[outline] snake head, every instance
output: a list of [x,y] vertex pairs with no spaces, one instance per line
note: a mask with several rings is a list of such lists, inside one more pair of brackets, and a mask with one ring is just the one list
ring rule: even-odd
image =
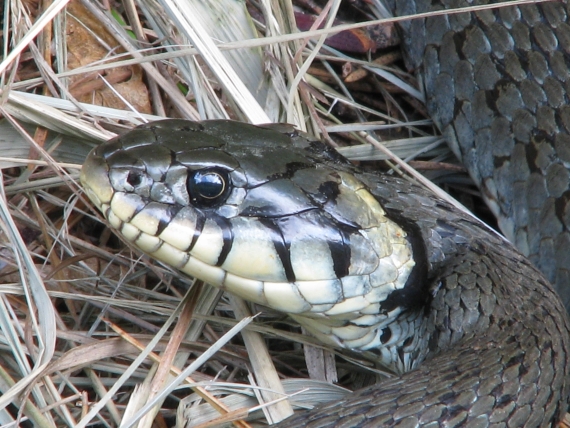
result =
[[316,334],[325,334],[329,342],[355,348],[375,345],[383,334],[378,328],[400,313],[401,308],[383,306],[391,293],[404,287],[415,264],[406,232],[388,218],[381,205],[352,173],[351,165],[318,142],[308,140],[286,125],[262,127],[224,120],[200,122],[166,120],[141,126],[96,148],[88,155],[80,178],[88,195],[115,229],[128,241],[147,254],[175,268],[247,299],[294,315]]

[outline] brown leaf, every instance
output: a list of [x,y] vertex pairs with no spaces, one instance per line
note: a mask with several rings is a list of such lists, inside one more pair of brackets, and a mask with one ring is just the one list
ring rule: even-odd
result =
[[[105,72],[74,76],[70,78],[70,86],[71,92],[79,101],[119,109],[127,109],[125,102],[110,89],[107,84],[112,85],[115,91],[137,110],[142,113],[151,113],[150,103],[146,86],[142,80],[142,70],[137,66],[115,68]],[[67,20],[67,35],[68,65],[69,69],[74,69],[108,57],[110,48],[113,53],[123,51],[108,30],[82,5],[77,1],[73,1],[67,6],[70,16]],[[104,82],[101,76],[108,82]]]

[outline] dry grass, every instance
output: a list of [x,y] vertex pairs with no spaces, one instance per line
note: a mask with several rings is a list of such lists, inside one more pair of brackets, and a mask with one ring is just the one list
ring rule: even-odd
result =
[[[55,0],[42,12],[34,2],[5,0],[3,25],[4,59],[0,64],[1,80],[0,165],[2,169],[0,215],[0,426],[78,426],[172,426],[176,417],[180,426],[194,426],[215,417],[230,420],[256,415],[276,420],[289,414],[288,402],[264,407],[258,403],[281,399],[284,393],[268,394],[267,389],[293,394],[292,405],[301,408],[346,392],[325,382],[292,379],[308,376],[301,344],[315,344],[285,318],[266,309],[252,323],[248,315],[259,310],[185,277],[131,250],[109,232],[101,218],[86,201],[77,182],[79,165],[93,145],[139,124],[162,117],[181,117],[191,119],[229,118],[257,123],[287,121],[334,144],[348,157],[359,160],[385,159],[387,155],[374,146],[380,141],[395,140],[386,144],[401,157],[411,161],[418,155],[436,162],[448,160],[450,155],[425,118],[417,117],[406,125],[405,113],[423,98],[412,78],[392,64],[380,66],[365,54],[344,54],[322,46],[326,33],[339,31],[331,18],[341,2],[331,1],[329,13],[321,15],[328,29],[301,34],[294,30],[292,5],[277,1],[269,11],[256,2],[257,22],[232,1],[217,11],[198,0],[192,10],[170,0],[126,0],[117,6],[128,26],[90,2]],[[353,388],[371,378],[370,364],[347,356],[334,360],[332,349],[324,352],[316,345],[309,353],[310,365],[325,378],[339,376]],[[381,16],[372,1],[360,19],[368,24]],[[351,84],[342,72],[343,67],[364,75]],[[197,400],[210,403],[192,408],[189,404]],[[449,175],[441,167],[433,176]],[[217,32],[208,34],[204,28],[216,28]],[[233,336],[245,327],[247,334]]]

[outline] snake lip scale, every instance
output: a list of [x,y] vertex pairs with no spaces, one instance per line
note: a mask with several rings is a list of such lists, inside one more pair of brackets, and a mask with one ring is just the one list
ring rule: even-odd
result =
[[453,207],[407,181],[360,171],[331,149],[285,125],[256,126],[224,120],[199,122],[168,120],[143,125],[92,150],[81,172],[81,180],[88,195],[123,238],[154,258],[247,299],[288,313],[321,340],[339,346],[376,351],[379,360],[401,375],[351,395],[340,403],[322,406],[283,422],[281,426],[373,426],[462,425],[554,426],[568,406],[570,324],[564,308],[549,282],[514,248]]

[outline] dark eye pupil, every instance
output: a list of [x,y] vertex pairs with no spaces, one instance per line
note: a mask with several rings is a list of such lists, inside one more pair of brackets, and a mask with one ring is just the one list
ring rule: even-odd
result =
[[208,199],[213,199],[219,196],[224,192],[225,188],[225,182],[223,178],[218,173],[214,172],[210,172],[203,174],[198,172],[194,175],[194,179],[195,189],[197,190],[201,197]]
[[203,208],[210,208],[220,206],[225,200],[229,193],[229,178],[225,170],[218,168],[211,168],[192,172],[188,178],[188,190],[193,204],[198,207]]

